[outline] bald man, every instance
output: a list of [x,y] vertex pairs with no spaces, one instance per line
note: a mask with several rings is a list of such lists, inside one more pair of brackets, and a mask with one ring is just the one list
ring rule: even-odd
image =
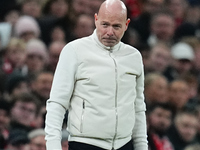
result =
[[66,45],[61,52],[57,67],[55,73],[50,95],[46,106],[47,110],[45,132],[46,130],[47,150],[61,150],[61,131],[63,123],[64,114],[68,109],[68,120],[67,129],[69,133],[69,150],[147,150],[146,118],[145,113],[146,107],[144,101],[144,97],[143,93],[144,87],[144,77],[142,59],[141,55],[138,50],[128,45],[121,42],[124,33],[127,29],[130,19],[127,19],[127,12],[126,7],[122,1],[118,0],[106,0],[101,4],[98,14],[95,14],[95,24],[96,28],[92,35],[71,42]]

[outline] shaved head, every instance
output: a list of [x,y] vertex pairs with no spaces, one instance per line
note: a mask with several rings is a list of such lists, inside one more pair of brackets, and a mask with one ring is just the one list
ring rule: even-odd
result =
[[106,46],[111,47],[115,46],[118,42],[119,43],[124,34],[124,33],[127,29],[130,19],[127,19],[127,9],[124,3],[120,0],[106,0],[100,6],[98,14],[95,14],[95,23],[97,35],[101,43]]
[[101,5],[98,13],[98,15],[101,15],[101,13],[105,13],[105,12],[109,14],[109,13],[112,14],[120,15],[121,17],[121,15],[125,17],[126,20],[127,18],[127,9],[124,3],[120,0],[108,0],[104,1]]

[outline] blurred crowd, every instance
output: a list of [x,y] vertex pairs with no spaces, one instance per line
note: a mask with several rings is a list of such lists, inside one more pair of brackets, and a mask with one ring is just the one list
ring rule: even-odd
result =
[[[62,48],[70,41],[87,36],[93,33],[95,28],[94,23],[94,14],[97,13],[100,5],[104,0],[1,0],[0,3],[0,149],[9,150],[46,150],[44,136],[44,123],[46,111],[45,106],[46,100],[48,99],[55,70]],[[147,119],[149,150],[200,150],[200,0],[123,0],[128,9],[128,16],[131,20],[128,30],[125,33],[122,41],[135,47],[140,51],[143,57],[145,76],[145,88],[144,92],[147,109],[146,113]],[[68,146],[67,142],[68,132],[62,130],[62,144],[63,150],[67,150]],[[67,111],[63,125],[63,129],[66,127],[67,121]]]

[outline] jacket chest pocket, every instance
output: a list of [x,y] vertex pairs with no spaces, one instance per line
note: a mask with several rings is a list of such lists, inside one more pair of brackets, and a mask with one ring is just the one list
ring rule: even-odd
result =
[[136,80],[137,74],[130,72],[125,72],[125,76],[124,77],[126,81],[127,79],[127,82],[135,82]]

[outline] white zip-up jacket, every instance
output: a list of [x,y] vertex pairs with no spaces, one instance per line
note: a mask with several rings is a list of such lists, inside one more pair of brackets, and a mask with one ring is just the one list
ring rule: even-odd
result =
[[91,36],[76,40],[69,43],[62,50],[55,74],[49,99],[47,101],[47,110],[45,132],[46,130],[47,150],[61,150],[61,131],[64,115],[67,109],[69,111],[68,118],[68,130],[70,134],[69,141],[76,141],[91,144],[106,149],[117,149],[124,145],[132,139],[133,139],[135,150],[147,150],[147,142],[145,109],[144,97],[143,93],[144,87],[144,79],[142,57],[138,50],[124,43],[120,42],[112,48],[104,46],[98,39],[95,31]]

